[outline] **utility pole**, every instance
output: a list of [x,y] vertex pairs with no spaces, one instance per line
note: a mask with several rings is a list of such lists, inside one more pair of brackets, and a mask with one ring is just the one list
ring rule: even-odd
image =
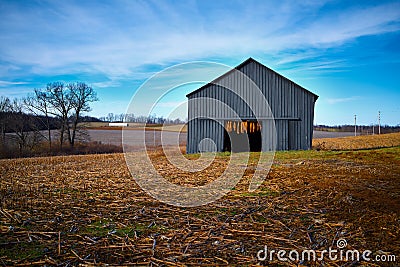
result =
[[357,136],[357,131],[356,116],[358,115],[354,115],[354,136]]
[[382,112],[378,111],[378,133],[380,136],[381,132],[380,117],[380,113]]
[[153,145],[155,148],[156,144],[156,135],[154,127],[153,129]]

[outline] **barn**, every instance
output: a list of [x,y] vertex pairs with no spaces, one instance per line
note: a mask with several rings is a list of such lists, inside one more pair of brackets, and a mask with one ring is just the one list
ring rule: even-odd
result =
[[187,95],[188,101],[187,153],[233,151],[231,152],[252,151],[291,150],[306,150],[311,148],[313,133],[314,107],[318,96],[255,60],[250,58],[235,68]]

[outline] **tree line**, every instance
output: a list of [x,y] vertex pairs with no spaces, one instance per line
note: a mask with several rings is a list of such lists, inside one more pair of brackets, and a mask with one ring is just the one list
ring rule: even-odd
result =
[[[314,130],[319,131],[341,132],[354,132],[354,125],[338,125],[334,126],[322,125],[314,125]],[[373,134],[373,133],[377,134],[378,132],[378,125],[357,125],[357,132],[361,134]],[[381,134],[388,133],[400,132],[400,125],[392,126],[386,125],[382,125],[380,126],[381,130]]]
[[[26,149],[31,149],[40,141],[47,140],[48,146],[51,151],[54,142],[62,149],[66,143],[73,149],[80,129],[79,124],[82,120],[82,114],[91,110],[90,103],[98,101],[96,93],[92,87],[83,82],[69,83],[58,82],[48,83],[45,88],[36,89],[25,97],[11,100],[7,97],[0,97],[0,114],[1,144],[2,148],[6,147],[9,143],[6,139],[7,132],[13,133],[7,136],[18,145],[20,154]],[[58,129],[58,140],[53,140],[52,129]]]
[[140,115],[138,116],[133,115],[135,114],[129,113],[125,114],[125,113],[116,114],[112,113],[108,113],[107,116],[100,117],[99,120],[106,122],[115,122],[138,123],[159,124],[181,124],[186,123],[186,120],[183,120],[179,118],[172,119],[161,117],[163,116],[158,116],[154,114],[147,116]]

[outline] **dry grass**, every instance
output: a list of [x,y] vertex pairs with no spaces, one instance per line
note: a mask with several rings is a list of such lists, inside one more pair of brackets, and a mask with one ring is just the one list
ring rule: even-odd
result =
[[156,127],[156,128],[164,131],[179,132],[186,133],[187,131],[187,127],[186,123],[185,125],[179,124],[175,124],[177,125],[165,125],[161,127]]
[[108,126],[108,122],[84,122],[77,124],[80,126],[89,128],[102,127]]
[[10,146],[2,147],[0,145],[0,158],[9,158],[30,157],[37,156],[35,157],[46,156],[67,155],[90,154],[120,153],[123,151],[121,146],[110,144],[103,144],[100,142],[93,141],[89,142],[76,142],[73,148],[70,147],[69,144],[64,144],[64,147],[61,149],[58,144],[53,143],[53,146],[50,150],[47,142],[41,142],[36,144],[32,149],[28,150],[23,150],[21,154],[16,147],[11,145]]
[[333,138],[313,139],[313,148],[320,150],[352,150],[363,149],[380,148],[389,147],[400,146],[400,133],[389,133],[391,134],[371,135],[357,136],[353,136],[337,138]]
[[[370,250],[377,254],[388,253],[400,255],[400,147],[382,149],[353,151],[297,151],[277,153],[272,169],[263,185],[256,191],[251,193],[246,190],[252,171],[251,167],[246,171],[246,175],[230,194],[212,204],[195,208],[180,208],[160,203],[151,198],[139,188],[127,170],[122,154],[68,156],[7,160],[0,160],[1,183],[0,188],[1,205],[0,216],[0,263],[4,265],[54,265],[131,264],[161,266],[172,266],[271,265],[295,265],[299,262],[257,262],[256,253],[266,245],[271,249],[315,249],[320,251],[332,245],[338,238],[346,238],[351,249]],[[165,175],[176,183],[185,184],[185,180],[177,179],[175,170],[171,168],[162,168]],[[339,266],[346,263],[328,261],[320,262],[303,262],[303,265],[318,266]],[[220,172],[228,155],[221,154],[213,167],[215,174]],[[154,153],[151,157],[157,166],[164,166],[165,160],[161,153]],[[347,263],[369,266],[378,266],[371,262],[360,261]],[[212,179],[212,175],[202,175],[205,181]],[[257,153],[252,153],[252,159],[257,158]],[[143,155],[137,154],[138,162]]]

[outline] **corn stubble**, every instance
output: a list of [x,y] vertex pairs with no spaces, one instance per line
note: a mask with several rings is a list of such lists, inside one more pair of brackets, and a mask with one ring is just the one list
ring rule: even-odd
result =
[[[248,192],[247,188],[254,169],[257,153],[253,153],[244,177],[228,195],[213,203],[195,208],[180,208],[161,203],[151,198],[139,188],[128,171],[122,154],[112,154],[0,160],[1,185],[0,234],[0,262],[4,265],[96,265],[100,264],[172,266],[201,265],[207,266],[236,265],[296,265],[300,262],[278,262],[275,256],[274,261],[258,262],[256,254],[262,248],[293,250],[312,249],[319,251],[335,245],[336,240],[343,238],[347,239],[349,249],[370,250],[376,253],[388,253],[400,255],[400,147],[351,151],[306,151],[277,153],[272,169],[262,186],[254,192]],[[225,169],[228,155],[220,154],[213,164],[199,175],[182,175],[168,163],[161,152],[153,152],[150,157],[160,172],[172,182],[188,186],[201,185],[217,177]],[[344,262],[325,261],[300,263],[309,266],[342,266]],[[346,264],[376,266],[373,262],[359,261]]]

